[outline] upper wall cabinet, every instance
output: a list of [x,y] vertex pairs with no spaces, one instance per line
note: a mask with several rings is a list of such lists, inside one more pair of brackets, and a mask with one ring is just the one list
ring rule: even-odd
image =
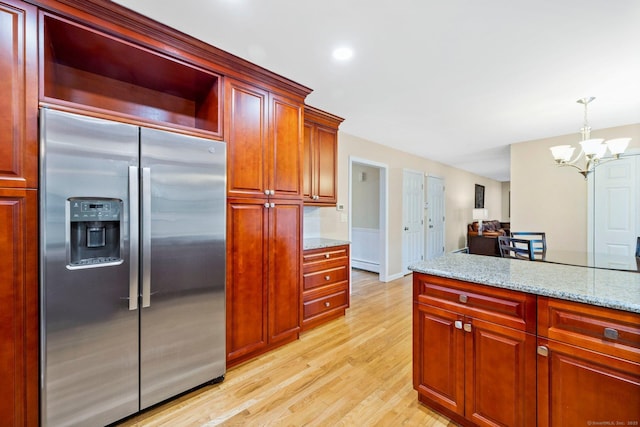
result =
[[226,129],[228,148],[228,196],[233,197],[267,197],[300,199],[302,195],[302,100],[282,96],[253,85],[230,79],[226,79],[225,89],[227,118]]
[[304,133],[304,173],[303,177],[304,199],[304,205],[335,206],[337,201],[337,143],[338,127],[344,119],[309,106],[305,106]]
[[128,121],[156,124],[205,134],[210,137],[220,137],[222,132],[220,124],[221,110],[220,90],[221,78],[218,74],[122,39],[105,32],[47,13],[42,13],[40,19],[42,46],[40,55],[42,103],[120,117]]
[[29,188],[37,188],[38,161],[37,128],[37,66],[36,9],[22,1],[0,0],[0,26],[1,30],[0,41],[0,109],[2,113],[0,119],[0,187]]

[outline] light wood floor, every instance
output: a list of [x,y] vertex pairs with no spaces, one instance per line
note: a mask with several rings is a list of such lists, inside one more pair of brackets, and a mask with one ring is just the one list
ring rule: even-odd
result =
[[187,427],[237,426],[456,426],[447,419],[433,412],[417,401],[417,394],[412,387],[412,301],[411,275],[388,283],[379,282],[374,274],[353,269],[351,306],[345,316],[302,334],[299,340],[227,371],[225,379],[221,384],[206,387],[125,421],[121,426],[156,426]]

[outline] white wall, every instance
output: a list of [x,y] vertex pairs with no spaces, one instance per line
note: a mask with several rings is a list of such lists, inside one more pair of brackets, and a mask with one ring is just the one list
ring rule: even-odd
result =
[[502,183],[432,161],[344,133],[339,131],[338,156],[338,205],[344,205],[344,212],[332,207],[311,209],[305,207],[305,237],[311,237],[307,231],[307,223],[312,224],[314,232],[323,237],[345,240],[349,238],[348,224],[347,220],[350,207],[348,190],[349,186],[349,160],[351,156],[387,165],[389,186],[389,257],[388,274],[391,276],[402,273],[402,172],[404,168],[419,171],[445,179],[446,216],[445,251],[452,251],[466,246],[466,234],[467,224],[472,222],[472,210],[474,206],[474,184],[485,185],[485,205],[492,219],[508,219],[502,217]]
[[[573,168],[556,166],[549,150],[551,146],[566,144],[577,146],[581,136],[577,133],[550,138],[513,144],[511,148],[511,231],[546,231],[548,247],[560,250],[587,250],[587,181]],[[591,131],[591,137],[609,139],[619,137],[632,137],[630,148],[640,148],[640,124],[636,124]]]

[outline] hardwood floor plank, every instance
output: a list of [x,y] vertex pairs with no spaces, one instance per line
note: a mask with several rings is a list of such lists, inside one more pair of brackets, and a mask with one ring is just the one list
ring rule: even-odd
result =
[[443,427],[457,425],[418,402],[416,393],[412,386],[412,287],[410,275],[388,283],[378,282],[376,274],[353,270],[351,306],[345,316],[304,333],[300,339],[229,370],[224,381],[219,384],[205,387],[131,418],[121,423],[122,427],[153,427],[160,426],[185,427],[242,426],[426,426]]

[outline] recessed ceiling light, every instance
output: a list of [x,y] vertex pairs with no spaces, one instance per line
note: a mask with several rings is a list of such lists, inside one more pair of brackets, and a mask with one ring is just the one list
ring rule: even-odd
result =
[[351,48],[347,47],[339,47],[341,48],[336,48],[333,52],[333,56],[335,60],[345,61],[349,59],[353,56],[353,51]]

